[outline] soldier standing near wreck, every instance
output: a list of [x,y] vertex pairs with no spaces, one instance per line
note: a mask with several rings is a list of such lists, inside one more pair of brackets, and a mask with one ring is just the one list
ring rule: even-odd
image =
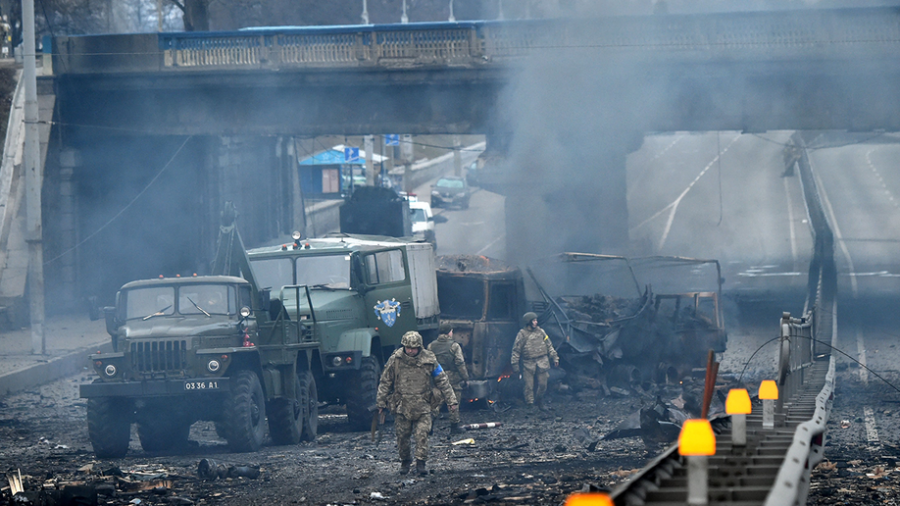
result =
[[[519,370],[525,383],[524,396],[527,406],[531,407],[536,403],[542,411],[547,409],[543,404],[543,396],[546,392],[551,360],[555,368],[559,365],[559,358],[547,334],[538,326],[537,315],[531,311],[523,316],[524,325],[517,335],[512,349],[511,364],[514,370]],[[537,379],[537,391],[535,394],[534,387],[535,379]],[[521,369],[518,368],[521,356]]]
[[[429,344],[428,350],[434,353],[440,364],[446,374],[455,394],[457,402],[461,401],[462,390],[467,386],[469,377],[460,344],[454,341],[452,335],[452,328],[449,322],[442,322],[439,329],[440,334],[436,340]],[[460,419],[459,410],[450,410],[450,435],[464,432],[460,427]],[[437,416],[441,405],[439,405],[433,414]]]
[[452,415],[458,408],[458,403],[449,381],[434,354],[424,349],[421,335],[415,331],[409,331],[402,336],[401,342],[402,348],[397,349],[388,360],[380,380],[376,402],[380,414],[386,407],[395,415],[395,426],[401,463],[400,474],[406,474],[410,471],[411,457],[410,437],[414,435],[416,442],[416,470],[419,475],[427,475],[425,464],[428,454],[428,436],[431,429],[433,407],[440,404],[441,399],[434,394],[435,386],[439,389],[447,403]]

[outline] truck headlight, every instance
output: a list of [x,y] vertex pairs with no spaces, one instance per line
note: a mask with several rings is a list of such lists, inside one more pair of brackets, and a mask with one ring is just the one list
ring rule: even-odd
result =
[[332,361],[334,367],[336,367],[341,366],[342,362],[342,360],[340,356],[335,356]]
[[217,360],[213,359],[208,362],[207,367],[210,372],[217,372],[220,368],[220,364]]
[[108,364],[105,368],[104,370],[105,374],[109,377],[114,377],[117,372],[117,370],[115,366],[111,364]]

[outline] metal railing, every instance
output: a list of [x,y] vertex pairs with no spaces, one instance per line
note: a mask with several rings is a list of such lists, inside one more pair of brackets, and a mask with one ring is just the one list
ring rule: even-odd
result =
[[900,11],[889,8],[859,8],[658,16],[636,16],[570,20],[482,21],[312,27],[255,28],[231,32],[206,32],[54,37],[51,45],[54,73],[166,72],[196,70],[339,68],[376,67],[391,69],[430,66],[481,68],[515,61],[539,53],[555,58],[674,58],[689,62],[846,60],[864,58],[895,58],[900,48]]

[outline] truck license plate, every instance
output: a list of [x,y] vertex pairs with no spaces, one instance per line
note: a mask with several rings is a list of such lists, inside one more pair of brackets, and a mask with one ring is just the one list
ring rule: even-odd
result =
[[215,390],[219,388],[217,381],[186,381],[184,384],[184,390],[188,391],[211,390]]

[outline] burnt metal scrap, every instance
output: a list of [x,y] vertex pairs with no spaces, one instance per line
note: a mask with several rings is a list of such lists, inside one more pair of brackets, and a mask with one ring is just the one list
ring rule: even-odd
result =
[[[569,375],[569,383],[602,390],[608,395],[620,391],[649,390],[652,384],[676,383],[694,368],[702,365],[707,350],[724,351],[726,338],[719,302],[721,284],[717,261],[672,257],[656,257],[633,259],[618,256],[564,253],[542,263],[540,270],[527,269],[542,298],[545,309],[538,319],[559,350]],[[650,282],[658,283],[673,291],[655,294]],[[703,284],[696,277],[715,275],[714,281]]]

